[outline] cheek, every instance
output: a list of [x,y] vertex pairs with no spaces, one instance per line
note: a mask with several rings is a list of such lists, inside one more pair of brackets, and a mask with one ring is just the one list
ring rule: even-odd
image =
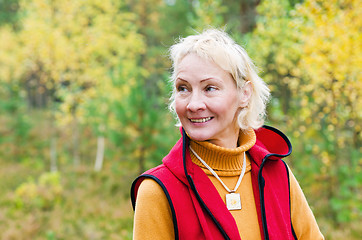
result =
[[175,102],[175,109],[176,113],[180,118],[184,113],[186,108],[185,107],[183,103],[182,102],[182,101],[176,99]]
[[231,98],[230,100],[225,102],[223,106],[220,106],[220,111],[222,111],[224,116],[227,117],[225,116],[231,117],[235,117],[240,110],[241,108],[239,103],[236,97],[235,98]]

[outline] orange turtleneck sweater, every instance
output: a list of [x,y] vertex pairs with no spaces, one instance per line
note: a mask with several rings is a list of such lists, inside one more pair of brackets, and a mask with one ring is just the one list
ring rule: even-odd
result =
[[[173,227],[172,214],[166,197],[161,187],[154,181],[150,179],[145,179],[141,184],[138,191],[137,201],[134,218],[134,224],[133,239],[175,239]],[[238,147],[234,149],[225,148],[206,142],[189,141],[193,149],[217,174],[224,183],[230,189],[234,189],[240,175],[242,168],[244,151],[247,151],[255,144],[256,138],[254,131],[252,130],[245,132],[241,132],[238,141]],[[230,211],[235,220],[242,239],[256,240],[261,239],[260,231],[251,180],[251,164],[248,155],[246,155],[246,171],[241,183],[236,192],[240,194],[241,199],[242,209]],[[292,223],[298,239],[323,239],[313,215],[298,183],[290,170],[291,204]],[[200,161],[191,152],[191,158],[194,163],[204,170],[224,201],[227,191],[222,185]]]

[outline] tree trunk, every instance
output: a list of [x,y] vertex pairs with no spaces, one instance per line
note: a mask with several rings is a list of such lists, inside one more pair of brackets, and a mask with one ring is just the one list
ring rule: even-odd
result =
[[95,165],[94,170],[98,172],[99,171],[102,169],[104,156],[105,143],[105,139],[104,136],[98,136],[97,141],[97,151]]
[[51,137],[50,148],[50,171],[52,172],[56,172],[57,170],[57,148],[56,150],[57,140],[55,135]]
[[256,18],[257,14],[256,9],[257,6],[260,2],[260,0],[244,0],[240,1],[240,32],[243,33],[247,33],[251,31],[255,28],[256,24]]
[[142,145],[140,148],[139,164],[139,172],[140,174],[144,172],[145,170],[145,147]]
[[79,130],[78,121],[76,116],[73,116],[74,121],[73,122],[73,160],[74,166],[79,166],[80,164],[79,147]]

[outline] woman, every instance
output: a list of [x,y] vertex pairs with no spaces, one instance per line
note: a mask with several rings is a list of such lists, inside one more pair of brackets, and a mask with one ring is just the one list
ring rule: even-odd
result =
[[146,172],[136,179],[132,186],[131,194],[133,206],[135,210],[134,223],[134,239],[294,239],[324,239],[299,185],[289,168],[281,159],[291,153],[291,144],[285,135],[273,128],[262,125],[269,93],[267,86],[257,74],[252,63],[244,49],[238,45],[223,31],[212,29],[197,35],[187,37],[171,47],[170,51],[173,64],[172,81],[174,85],[170,108],[177,115],[181,128],[182,137],[163,160],[163,164]]

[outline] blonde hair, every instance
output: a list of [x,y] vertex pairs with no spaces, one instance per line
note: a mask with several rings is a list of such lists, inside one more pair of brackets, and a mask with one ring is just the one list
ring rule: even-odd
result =
[[250,81],[253,90],[247,107],[241,110],[238,117],[238,124],[241,129],[247,129],[251,128],[256,129],[263,125],[266,112],[266,107],[270,94],[269,89],[264,81],[257,75],[255,67],[245,50],[231,39],[226,32],[216,29],[208,29],[199,34],[180,39],[179,42],[170,47],[170,56],[172,63],[172,75],[170,80],[173,85],[173,89],[169,106],[170,111],[176,115],[175,106],[175,96],[176,90],[175,83],[178,65],[186,55],[192,53],[204,59],[211,60],[224,70],[230,73],[235,81],[238,88],[242,88],[247,81]]

